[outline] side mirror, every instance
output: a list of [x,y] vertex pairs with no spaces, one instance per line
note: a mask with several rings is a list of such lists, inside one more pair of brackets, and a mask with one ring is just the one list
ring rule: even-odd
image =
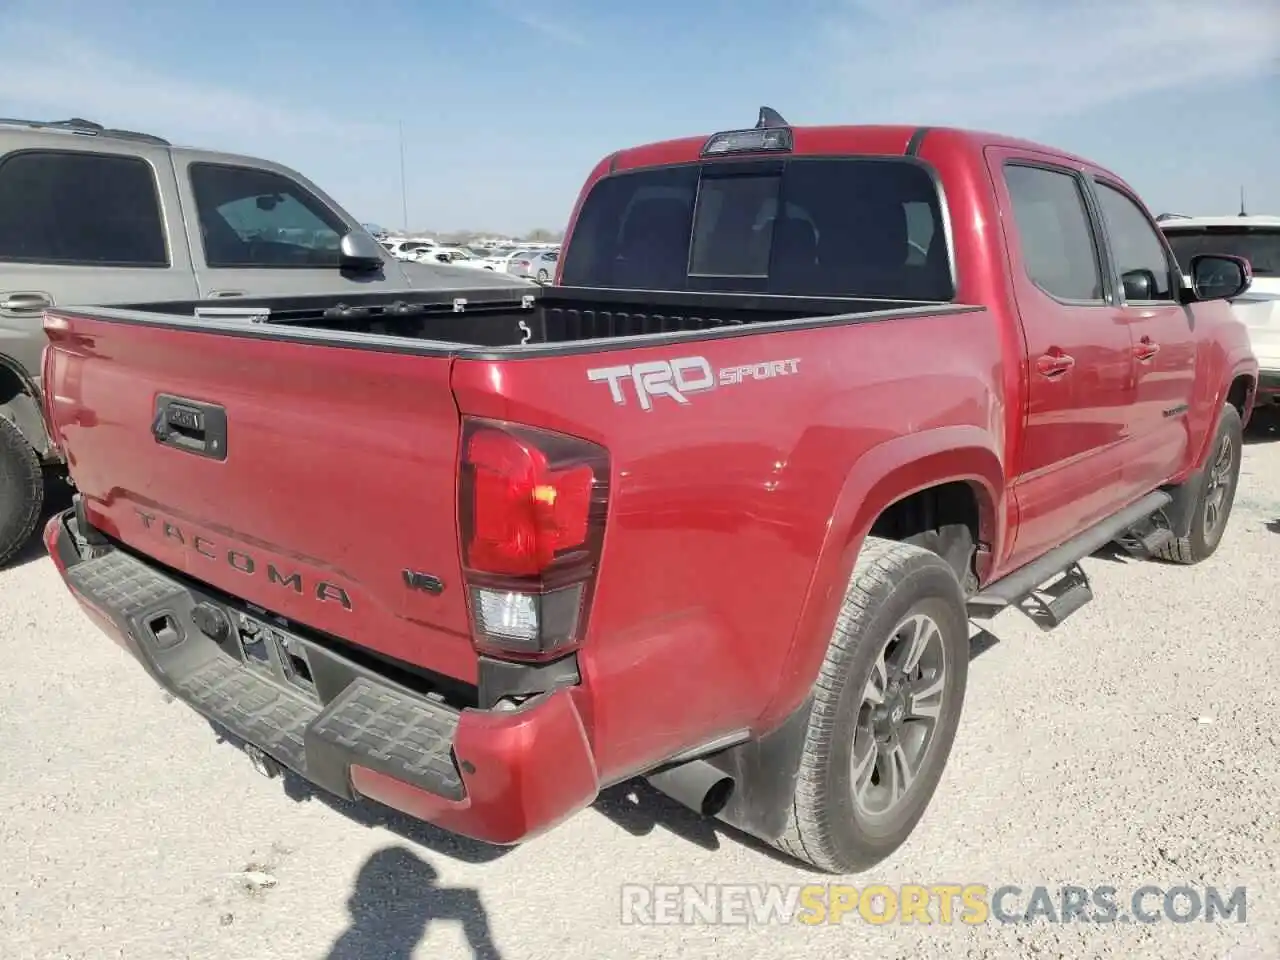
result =
[[1152,271],[1145,269],[1137,269],[1125,273],[1121,276],[1124,296],[1127,301],[1147,301],[1159,299],[1156,294],[1157,286],[1157,280],[1155,275]]
[[345,270],[364,271],[372,272],[383,267],[383,248],[367,234],[359,231],[351,231],[342,236],[340,243],[340,267]]
[[1220,255],[1198,255],[1191,258],[1189,265],[1192,291],[1196,300],[1203,301],[1222,299],[1234,299],[1249,289],[1252,281],[1252,270],[1248,261],[1240,257]]

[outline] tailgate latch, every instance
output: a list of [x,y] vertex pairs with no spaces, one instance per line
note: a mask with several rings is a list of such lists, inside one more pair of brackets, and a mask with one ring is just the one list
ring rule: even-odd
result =
[[157,442],[185,452],[221,461],[226,459],[227,447],[227,419],[225,409],[219,405],[162,394],[157,397],[155,414],[152,424],[152,434]]

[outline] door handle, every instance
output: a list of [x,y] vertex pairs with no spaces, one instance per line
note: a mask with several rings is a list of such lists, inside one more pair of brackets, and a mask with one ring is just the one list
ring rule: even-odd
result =
[[151,431],[156,442],[200,456],[222,461],[227,457],[227,417],[225,409],[219,405],[196,401],[161,393],[157,398]]
[[1040,374],[1048,378],[1054,378],[1064,375],[1076,364],[1074,358],[1068,355],[1059,353],[1041,355],[1035,366]]
[[1154,343],[1148,336],[1143,336],[1139,343],[1134,346],[1134,354],[1137,359],[1144,362],[1153,358],[1159,350],[1159,345]]
[[13,293],[0,301],[0,310],[8,313],[25,315],[36,314],[53,305],[53,301],[48,295],[41,293]]

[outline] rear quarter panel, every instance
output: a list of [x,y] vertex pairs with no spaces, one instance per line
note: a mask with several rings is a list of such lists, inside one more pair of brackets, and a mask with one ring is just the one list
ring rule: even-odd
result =
[[[529,360],[457,360],[451,382],[462,413],[537,425],[606,445],[612,458],[610,511],[597,591],[581,658],[593,744],[602,774],[615,779],[644,769],[678,751],[725,733],[758,727],[782,680],[808,606],[842,594],[841,559],[885,504],[937,480],[973,477],[999,497],[1004,411],[1000,339],[992,314],[978,311],[895,319]],[[729,369],[789,361],[795,372],[687,393],[685,404],[660,395],[644,410],[629,379],[618,381],[623,403],[615,402],[608,382],[588,379],[589,370],[701,356],[722,380]],[[824,648],[834,614],[815,625]]]
[[1226,301],[1210,301],[1188,305],[1196,340],[1196,370],[1193,397],[1187,420],[1189,461],[1174,482],[1184,480],[1186,475],[1203,464],[1213,437],[1223,405],[1227,402],[1232,383],[1239,377],[1248,376],[1253,383],[1245,407],[1246,423],[1257,385],[1259,365],[1254,353],[1248,329]]

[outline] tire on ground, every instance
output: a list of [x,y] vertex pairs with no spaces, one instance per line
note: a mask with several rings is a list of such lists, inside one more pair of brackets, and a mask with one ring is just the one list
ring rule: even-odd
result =
[[[1243,430],[1240,415],[1232,405],[1225,404],[1208,453],[1203,473],[1193,481],[1197,486],[1189,536],[1172,540],[1153,554],[1160,559],[1182,564],[1194,564],[1205,560],[1215,552],[1220,542],[1232,510],[1242,460]],[[1211,514],[1211,503],[1218,502],[1214,491],[1222,489],[1221,502]],[[1216,522],[1210,523],[1211,516],[1216,516]]]
[[[963,594],[954,572],[941,557],[915,545],[868,537],[859,554],[813,694],[813,703],[790,818],[777,846],[784,852],[830,873],[854,873],[874,866],[904,844],[933,797],[955,740],[969,674],[969,628]],[[923,612],[938,626],[945,660],[940,710],[933,739],[896,810],[874,823],[855,810],[852,777],[852,751],[868,679],[888,640],[904,622]]]
[[28,542],[38,523],[44,503],[44,485],[42,468],[35,452],[14,424],[0,416],[0,565],[6,564]]
[[[868,537],[861,550],[813,694],[813,704],[788,826],[775,845],[784,852],[829,873],[851,873],[870,868],[894,852],[912,832],[931,800],[952,748],[961,716],[969,659],[969,631],[962,589],[951,567],[936,554],[915,545]],[[854,740],[868,679],[887,641],[904,621],[923,612],[939,626],[945,665],[941,705],[933,740],[896,810],[874,823],[854,809],[852,760]]]

